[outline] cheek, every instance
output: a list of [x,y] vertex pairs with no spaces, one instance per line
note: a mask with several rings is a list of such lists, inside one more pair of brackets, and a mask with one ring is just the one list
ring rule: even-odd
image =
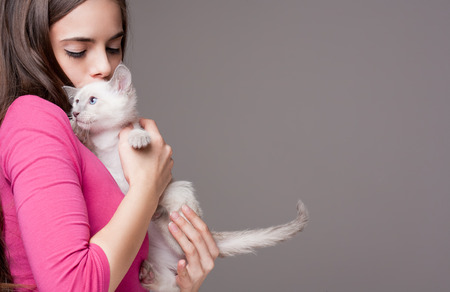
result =
[[70,80],[73,83],[74,87],[78,88],[83,86],[83,76],[86,74],[83,74],[83,67],[82,69],[79,65],[72,63],[74,62],[65,62],[63,61],[58,63],[66,75]]
[[71,81],[75,87],[79,87],[80,82],[81,80],[80,78],[82,70],[79,65],[74,62],[69,58],[67,56],[64,50],[60,48],[54,48],[54,51],[56,59],[59,65],[64,72],[65,74]]
[[71,74],[66,72],[66,74],[71,81],[73,83],[74,87],[79,88],[83,87],[84,83],[83,83],[82,79],[79,78],[77,72],[70,72],[74,74]]
[[111,70],[112,68],[111,73],[112,71],[111,75],[111,77],[113,73],[117,67],[122,61],[122,57],[121,55],[119,56],[113,56],[115,57],[110,60]]

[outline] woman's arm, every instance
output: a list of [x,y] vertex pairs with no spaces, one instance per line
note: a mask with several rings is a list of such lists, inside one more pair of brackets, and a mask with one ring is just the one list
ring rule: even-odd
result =
[[[1,169],[9,182],[14,195],[14,202],[20,229],[20,234],[30,267],[39,290],[46,291],[103,291],[115,289],[135,258],[145,236],[149,222],[158,202],[159,197],[171,178],[172,159],[170,147],[164,143],[152,121],[142,122],[151,133],[154,143],[143,151],[136,151],[121,143],[121,154],[125,173],[130,183],[130,192],[122,201],[115,213],[110,213],[109,207],[104,211],[110,220],[102,229],[92,236],[83,183],[83,165],[78,147],[79,143],[73,134],[66,115],[56,106],[35,96],[26,96],[17,99],[10,107],[0,130],[0,157]],[[97,177],[90,171],[95,176],[88,179],[104,179],[101,175]],[[127,129],[121,134],[126,135]]]
[[164,142],[154,122],[150,120],[141,120],[144,129],[148,131],[152,139],[151,145],[145,149],[135,150],[128,145],[128,134],[132,128],[126,128],[121,132],[119,149],[124,173],[130,185],[130,189],[112,218],[106,226],[91,238],[90,242],[96,244],[102,248],[108,259],[110,266],[110,284],[109,291],[115,290],[128,270],[141,246],[148,229],[152,216],[158,204],[159,198],[172,178],[171,171],[173,164],[171,147]]

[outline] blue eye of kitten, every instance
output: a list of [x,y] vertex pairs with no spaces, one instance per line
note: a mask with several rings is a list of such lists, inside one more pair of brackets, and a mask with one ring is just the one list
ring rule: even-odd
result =
[[89,100],[89,102],[92,106],[93,105],[97,102],[97,98],[93,96],[91,96]]

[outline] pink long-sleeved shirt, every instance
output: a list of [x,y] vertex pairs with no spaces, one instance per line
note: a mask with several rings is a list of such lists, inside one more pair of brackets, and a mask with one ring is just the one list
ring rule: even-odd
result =
[[[73,133],[67,116],[59,107],[36,96],[22,96],[15,100],[8,110],[0,131],[0,192],[5,221],[5,237],[11,272],[16,283],[36,285],[38,291],[108,291],[110,276],[109,264],[105,254],[99,246],[88,243],[91,237],[107,224],[123,198],[121,191],[103,164],[85,147],[81,144]],[[116,291],[145,291],[140,284],[138,278],[140,266],[148,253],[148,238],[146,237],[139,252],[127,274]]]

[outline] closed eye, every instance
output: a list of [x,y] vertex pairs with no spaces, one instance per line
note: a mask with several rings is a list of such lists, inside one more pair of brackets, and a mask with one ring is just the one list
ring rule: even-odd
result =
[[107,46],[106,51],[109,53],[113,55],[116,55],[121,53],[121,49],[119,48],[114,48],[108,47]]
[[84,50],[80,52],[75,52],[67,50],[65,50],[66,54],[70,57],[75,58],[80,58],[84,56],[86,51],[87,50]]

